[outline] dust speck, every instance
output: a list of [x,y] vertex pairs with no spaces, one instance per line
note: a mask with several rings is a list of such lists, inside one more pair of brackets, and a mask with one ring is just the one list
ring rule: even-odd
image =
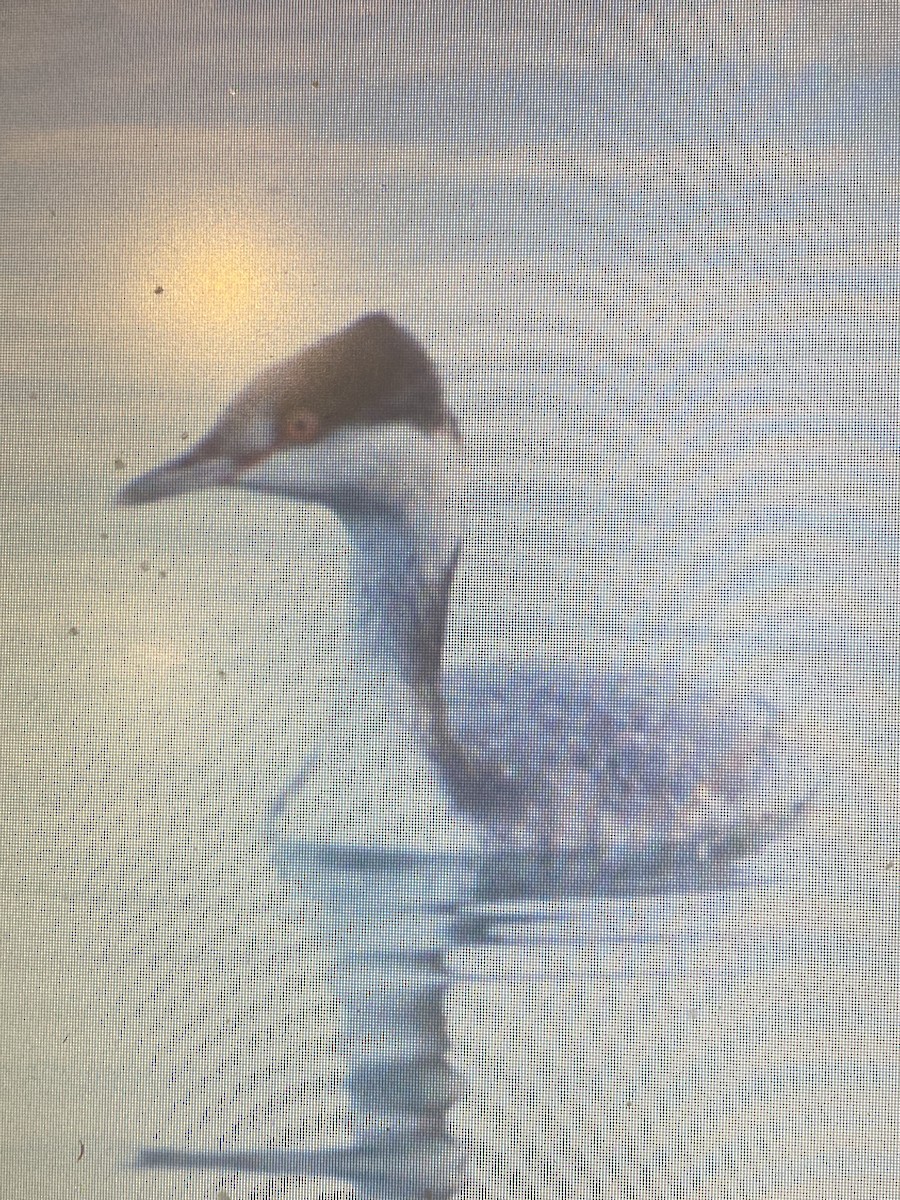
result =
[[162,285],[157,285],[154,289],[154,295],[161,295],[164,293],[164,289]]

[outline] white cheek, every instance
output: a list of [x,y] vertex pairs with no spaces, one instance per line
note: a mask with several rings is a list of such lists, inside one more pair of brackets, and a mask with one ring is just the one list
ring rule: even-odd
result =
[[450,446],[442,437],[427,434],[405,425],[355,426],[337,431],[317,443],[277,451],[241,474],[246,486],[292,494],[340,508],[342,502],[363,500],[400,509],[413,508],[424,501],[443,498],[457,466],[452,459]]
[[353,451],[365,473],[365,479],[372,492],[383,499],[404,507],[444,494],[451,479],[457,473],[458,465],[453,455],[451,441],[439,434],[428,434],[404,423],[373,427],[362,432]]
[[335,455],[323,444],[293,447],[273,452],[260,462],[241,472],[241,480],[245,485],[257,489],[292,494],[304,499],[315,500],[324,499],[338,484],[335,471],[339,466]]

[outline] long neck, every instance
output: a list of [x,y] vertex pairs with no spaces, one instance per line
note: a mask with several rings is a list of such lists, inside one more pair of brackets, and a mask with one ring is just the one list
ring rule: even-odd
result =
[[352,611],[348,671],[335,690],[316,745],[311,746],[295,789],[275,815],[274,833],[284,839],[292,829],[304,838],[320,838],[349,844],[457,848],[462,844],[459,814],[447,801],[452,792],[446,772],[448,738],[440,676],[449,594],[456,562],[465,490],[465,474],[454,444],[395,436],[402,454],[370,456],[382,487],[377,501],[365,508],[353,502],[349,487],[332,507],[348,531],[351,547],[349,586]]
[[436,735],[443,729],[444,705],[439,678],[446,628],[449,593],[458,557],[458,535],[449,513],[434,508],[413,515],[369,513],[343,517],[352,545],[350,589],[353,614],[352,652],[360,686],[389,695],[391,704],[404,696],[420,707],[428,732]]

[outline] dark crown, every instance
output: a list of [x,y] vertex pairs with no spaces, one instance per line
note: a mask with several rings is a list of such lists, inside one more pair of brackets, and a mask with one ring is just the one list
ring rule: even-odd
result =
[[431,431],[452,420],[443,400],[441,383],[433,363],[415,338],[384,313],[363,316],[345,328],[320,340],[298,355],[270,369],[259,381],[282,416],[299,404],[318,413],[326,427],[402,420]]

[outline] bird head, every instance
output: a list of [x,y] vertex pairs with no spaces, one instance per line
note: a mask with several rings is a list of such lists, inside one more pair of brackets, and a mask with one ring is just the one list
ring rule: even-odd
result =
[[337,511],[386,508],[406,504],[434,484],[438,461],[458,438],[455,422],[443,399],[440,380],[429,357],[413,337],[385,314],[370,314],[257,375],[238,393],[211,429],[186,453],[129,482],[117,495],[119,505],[138,505],[201,489],[223,486],[280,494],[327,505]]

